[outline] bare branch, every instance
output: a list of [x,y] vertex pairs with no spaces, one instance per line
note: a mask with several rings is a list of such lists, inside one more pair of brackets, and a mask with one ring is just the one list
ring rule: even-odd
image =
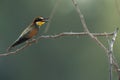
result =
[[[90,37],[101,47],[103,48],[107,55],[109,59],[110,67],[110,80],[112,80],[112,67],[113,63],[114,65],[118,72],[120,75],[120,71],[118,71],[119,70],[120,70],[118,65],[117,62],[114,61],[116,60],[112,59],[113,55],[112,57],[113,49],[113,45],[115,41],[116,35],[117,37],[118,28],[115,30],[114,35],[110,44],[110,49],[109,50],[96,38],[98,37],[96,37],[91,33],[90,32],[88,28],[87,27],[83,14],[82,14],[80,9],[76,1],[77,0],[72,0],[73,4],[74,5],[76,10],[77,10],[78,13],[82,24],[85,31],[86,32],[87,32]],[[120,76],[119,75],[119,80],[120,80]]]
[[[119,80],[120,80],[120,69],[115,57],[113,53],[113,46],[117,36],[118,31],[118,27],[114,32],[114,34],[110,44],[109,55],[110,53],[109,58],[110,64],[112,64],[111,67],[111,71],[112,71],[112,66],[113,65],[118,74],[118,76]],[[111,74],[112,74],[113,73],[111,73]],[[111,78],[112,78],[112,77],[111,76]]]
[[0,57],[5,56],[11,55],[12,54],[16,54],[22,50],[26,48],[32,44],[28,43],[18,49],[14,50],[16,51],[9,52],[2,54],[0,54]]
[[[110,80],[112,80],[112,68],[113,64],[114,64],[116,71],[120,68],[117,67],[119,67],[117,63],[115,62],[115,58],[113,52],[113,47],[115,40],[117,36],[118,31],[118,27],[114,32],[114,34],[111,41],[112,42],[108,41],[109,47],[108,55],[109,57],[109,68],[110,66],[109,70],[110,76]],[[116,70],[116,68],[117,68],[117,69]]]
[[[76,10],[77,10],[78,13],[82,24],[84,29],[93,40],[102,48],[107,52],[108,52],[107,48],[96,38],[98,37],[96,37],[90,33],[90,32],[87,27],[83,14],[82,14],[80,9],[76,1],[77,0],[72,0],[73,4],[74,5]],[[108,55],[108,54],[107,53],[107,55]]]
[[[39,37],[28,42],[23,46],[21,48],[17,49],[14,51],[1,54],[0,53],[0,57],[3,56],[7,56],[12,54],[16,54],[22,50],[28,47],[29,46],[30,46],[34,43],[40,40],[41,39],[52,39],[66,36],[80,36],[84,35],[85,36],[86,35],[87,37],[88,33],[84,32],[62,32],[64,33],[60,33],[55,35],[53,35],[39,36]],[[107,36],[105,35],[110,36],[111,36],[115,33],[91,33],[92,35],[97,36]]]
[[86,24],[84,17],[78,5],[77,4],[76,0],[72,0],[73,4],[74,5],[76,10],[77,10],[78,13],[82,24],[85,31],[88,32],[89,32],[89,31]]

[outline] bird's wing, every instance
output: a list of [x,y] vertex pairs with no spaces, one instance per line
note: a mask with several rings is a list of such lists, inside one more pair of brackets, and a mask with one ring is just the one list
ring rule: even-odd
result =
[[21,34],[19,37],[19,38],[24,36],[28,34],[33,28],[32,26],[28,26]]

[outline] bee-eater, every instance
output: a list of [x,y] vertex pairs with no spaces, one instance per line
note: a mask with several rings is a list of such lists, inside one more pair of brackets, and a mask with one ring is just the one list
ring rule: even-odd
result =
[[41,17],[37,17],[33,20],[32,24],[29,25],[21,34],[18,38],[7,50],[8,51],[9,51],[14,47],[30,39],[34,36],[37,35],[38,32],[40,27],[49,20],[47,19],[49,18],[44,18],[40,16]]

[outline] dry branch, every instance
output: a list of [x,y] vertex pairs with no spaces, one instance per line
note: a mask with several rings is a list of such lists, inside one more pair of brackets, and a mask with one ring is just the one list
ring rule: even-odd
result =
[[113,67],[111,66],[115,66],[116,71],[118,72],[119,67],[117,63],[118,62],[114,62],[116,61],[115,57],[113,53],[113,46],[115,42],[117,35],[118,31],[118,27],[114,32],[114,34],[111,41],[108,40],[109,48],[108,52],[109,60],[109,68],[110,78],[108,79],[112,80],[112,71]]
[[76,1],[77,0],[72,0],[73,4],[74,5],[76,10],[77,10],[78,13],[82,24],[85,32],[87,32],[90,37],[101,47],[105,50],[106,53],[109,60],[110,66],[110,78],[108,79],[112,80],[112,65],[116,66],[115,67],[115,68],[119,74],[118,73],[119,80],[120,80],[120,75],[119,77],[120,72],[118,71],[119,69],[119,67],[116,61],[115,63],[115,59],[111,58],[114,57],[112,55],[113,49],[113,45],[115,41],[117,35],[118,29],[118,28],[115,30],[112,40],[110,44],[110,49],[109,50],[96,38],[98,37],[96,37],[92,34],[90,32],[88,28],[87,27],[87,23],[86,25],[85,19],[82,13],[81,12],[81,11]]
[[[31,46],[31,44],[35,43],[41,39],[51,39],[58,38],[66,36],[82,36],[82,35],[86,36],[89,34],[86,32],[62,32],[64,33],[60,33],[55,35],[53,35],[39,36],[38,38],[34,39],[33,39],[25,44],[25,45],[20,48],[19,48],[14,51],[1,54],[0,53],[0,57],[3,56],[7,56],[12,54],[16,54],[22,50],[28,47],[29,46]],[[97,36],[107,36],[105,35],[110,36],[111,36],[115,33],[111,32],[113,33],[91,33],[92,35]]]
[[[85,19],[76,1],[77,0],[72,0],[73,4],[74,5],[76,10],[78,13],[82,24],[85,32],[87,32],[90,37],[91,38],[102,48],[107,52],[108,52],[107,48],[96,38],[98,37],[96,37],[90,33],[89,29],[87,27],[87,23],[86,25]],[[108,55],[108,54],[107,53],[107,55]]]

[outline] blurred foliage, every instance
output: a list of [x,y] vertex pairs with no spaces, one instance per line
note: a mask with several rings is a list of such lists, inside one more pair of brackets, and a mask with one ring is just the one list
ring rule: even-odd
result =
[[[104,51],[93,41],[89,37],[85,36],[75,37],[69,36],[71,37],[64,37],[56,39],[43,39],[38,42],[38,43],[31,46],[20,52],[19,53],[21,54],[7,56],[5,57],[0,57],[0,80],[108,80],[109,76],[108,75],[108,60],[106,56]],[[20,34],[32,21],[34,17],[39,16],[49,17],[50,14],[57,0],[0,0],[0,49],[2,55],[6,49]],[[87,25],[91,32],[110,32],[114,31],[115,28],[120,26],[120,17],[118,13],[116,8],[115,1],[113,0],[78,0],[78,3],[85,17]],[[52,20],[52,22],[49,30],[47,34],[56,34],[62,32],[67,32],[71,31],[75,32],[79,32],[83,31],[83,30],[78,14],[74,8],[74,7],[71,0],[61,0],[58,6],[57,6],[55,14]],[[119,34],[118,37],[114,46],[115,55],[117,58],[119,63],[120,60],[119,47]],[[105,37],[99,38],[107,47],[107,42]],[[44,31],[46,25],[44,25],[41,30],[40,32],[44,35],[43,31]],[[116,80],[116,75],[114,72],[114,80]]]

